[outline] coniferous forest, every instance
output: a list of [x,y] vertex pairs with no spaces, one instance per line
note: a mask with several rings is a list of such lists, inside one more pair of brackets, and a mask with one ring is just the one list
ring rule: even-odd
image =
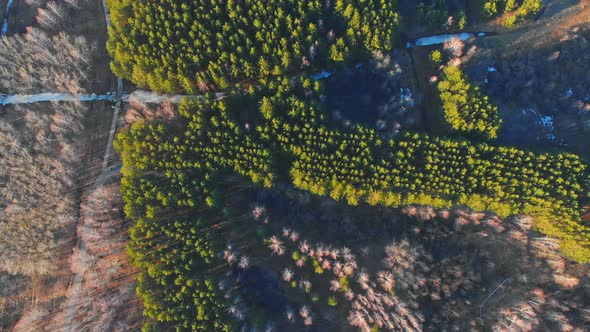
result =
[[185,2],[173,0],[160,2],[125,1],[110,1],[110,7],[113,12],[113,27],[108,47],[114,59],[112,66],[114,73],[141,86],[164,92],[184,91],[194,93],[228,88],[237,83],[248,84],[271,77],[299,73],[309,69],[316,69],[341,63],[364,51],[381,50],[390,50],[398,32],[399,18],[395,10],[395,2],[363,0],[337,0],[332,4],[314,0],[302,2],[289,0],[279,1],[205,1]]
[[[567,260],[580,263],[590,263],[590,227],[580,219],[590,190],[590,172],[587,161],[575,154],[564,151],[524,149],[498,144],[497,139],[503,123],[498,106],[456,65],[445,65],[436,87],[441,105],[437,109],[453,137],[439,137],[425,131],[402,129],[391,138],[368,126],[356,123],[341,129],[333,124],[326,101],[326,83],[309,75],[317,72],[346,70],[378,54],[389,53],[400,46],[403,23],[395,1],[369,0],[297,1],[286,0],[108,1],[113,23],[108,44],[113,72],[141,87],[165,93],[182,92],[199,96],[182,100],[177,118],[140,120],[119,133],[114,144],[123,161],[121,187],[127,217],[132,220],[128,253],[139,270],[137,292],[144,302],[145,330],[235,331],[246,321],[260,328],[270,315],[247,299],[247,292],[240,292],[253,268],[245,253],[256,243],[297,266],[285,269],[281,276],[288,290],[300,290],[297,304],[307,298],[312,304],[284,310],[288,322],[299,316],[302,327],[331,320],[314,312],[318,307],[343,308],[349,325],[363,330],[422,330],[434,317],[418,313],[421,299],[412,294],[408,276],[394,268],[424,270],[408,257],[419,254],[402,241],[387,247],[385,264],[392,272],[379,272],[372,281],[351,253],[322,244],[313,249],[292,229],[283,229],[284,239],[270,234],[272,209],[242,202],[247,195],[294,195],[311,205],[318,200],[350,209],[415,211],[427,207],[440,216],[451,211],[478,211],[506,219],[504,226],[478,221],[465,227],[490,227],[489,239],[519,241],[533,234],[544,251],[530,260]],[[519,21],[539,10],[537,2],[486,1],[485,6],[489,17],[512,11]],[[327,297],[315,287],[331,272],[337,279],[324,281],[334,294]],[[571,321],[582,322],[583,313],[575,310]],[[463,223],[454,225],[456,233],[466,232]],[[448,327],[442,317],[440,322],[433,329]],[[324,228],[319,217],[313,227]],[[499,321],[507,317],[495,316],[487,320]],[[222,99],[212,92],[226,91]],[[407,262],[395,261],[395,257],[407,257]],[[518,248],[527,254],[531,245]],[[301,281],[292,276],[301,272]]]

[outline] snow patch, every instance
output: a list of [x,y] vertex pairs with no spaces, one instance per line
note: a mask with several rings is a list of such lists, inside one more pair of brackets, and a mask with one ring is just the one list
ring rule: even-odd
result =
[[554,122],[554,120],[552,116],[546,115],[548,116],[542,116],[540,119],[541,124],[546,128],[553,128]]
[[405,48],[411,48],[417,46],[427,46],[441,44],[446,42],[454,38],[458,38],[463,41],[475,36],[477,35],[470,33],[459,33],[457,34],[445,34],[426,37],[421,38],[417,39],[413,42],[408,42]]
[[333,75],[335,73],[325,70],[318,73],[314,74],[311,75],[311,79],[315,80],[319,80],[327,78]]
[[0,95],[0,104],[4,105],[13,104],[23,104],[39,102],[49,102],[72,101],[92,101],[97,100],[114,101],[116,98],[115,94],[103,94],[105,95],[90,94],[76,95],[64,93],[40,93],[42,94],[28,95]]

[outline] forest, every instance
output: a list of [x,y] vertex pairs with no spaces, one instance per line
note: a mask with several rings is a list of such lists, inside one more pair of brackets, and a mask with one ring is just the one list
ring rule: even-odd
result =
[[[77,221],[79,204],[78,195],[80,168],[83,159],[80,152],[86,148],[80,138],[85,128],[85,120],[88,114],[88,106],[78,103],[65,102],[61,103],[24,105],[3,105],[0,114],[0,276],[0,330],[10,329],[34,297],[38,305],[58,304],[64,300],[56,296],[47,302],[47,296],[34,293],[35,283],[42,284],[41,280],[48,282],[42,286],[48,293],[58,288],[55,276],[62,266],[60,260],[70,244],[72,227]],[[0,92],[7,94],[34,94],[46,89],[56,92],[77,94],[85,92],[91,79],[95,47],[92,41],[78,34],[70,28],[53,29],[64,21],[52,11],[42,7],[38,16],[39,26],[27,28],[25,33],[3,37],[0,41]],[[73,9],[70,5],[55,5],[51,6],[66,17]],[[45,24],[49,18],[55,25]]]
[[[15,331],[486,331],[590,331],[590,174],[587,136],[590,131],[590,7],[578,1],[504,0],[169,0],[151,1],[129,0],[4,0],[0,60],[0,113],[0,330]],[[66,94],[76,101],[55,101]]]
[[148,87],[154,91],[196,93],[229,88],[241,83],[246,85],[275,76],[304,72],[308,70],[334,66],[373,50],[390,50],[398,33],[399,17],[395,10],[395,2],[366,0],[336,0],[333,5],[317,0],[300,2],[288,0],[274,1],[263,0],[231,1],[197,1],[188,3],[184,1],[172,0],[149,2],[126,0],[122,1],[108,0],[113,22],[108,43],[108,50],[113,58],[112,69],[115,74],[131,81],[141,87]]
[[[531,151],[495,144],[501,122],[498,110],[457,67],[445,66],[439,86],[442,114],[457,137],[435,137],[427,133],[401,130],[394,138],[383,138],[376,130],[359,124],[339,129],[330,124],[323,83],[308,77],[312,70],[341,68],[369,56],[371,51],[393,49],[400,31],[394,2],[370,0],[338,0],[334,2],[252,1],[143,2],[110,0],[114,20],[108,47],[113,58],[112,71],[138,85],[158,91],[208,94],[183,100],[173,117],[167,110],[130,115],[135,122],[118,134],[115,145],[123,161],[121,187],[126,216],[132,220],[128,253],[139,270],[137,293],[144,301],[144,330],[232,331],[246,320],[261,329],[264,315],[240,289],[251,269],[247,251],[264,246],[275,260],[289,261],[281,276],[287,287],[313,304],[294,309],[285,307],[283,319],[313,326],[318,307],[346,305],[348,324],[361,330],[420,330],[427,321],[420,311],[419,296],[455,297],[461,285],[450,283],[466,273],[470,292],[482,278],[463,270],[471,258],[447,259],[434,269],[445,270],[437,282],[428,280],[430,258],[423,247],[412,248],[403,240],[391,242],[385,249],[384,268],[370,277],[347,249],[310,244],[292,229],[283,229],[281,238],[265,206],[241,204],[245,192],[280,196],[286,192],[307,202],[321,200],[323,205],[363,209],[399,208],[410,216],[437,221],[454,219],[454,229],[469,229],[469,245],[491,253],[477,236],[512,244],[537,267],[545,263],[562,266],[556,251],[579,263],[590,262],[590,228],[581,222],[582,204],[589,199],[590,173],[586,162],[572,152]],[[526,16],[538,9],[531,1],[489,4],[491,16],[513,10]],[[501,327],[527,323],[520,307],[508,307],[492,318]],[[560,267],[543,271],[571,289],[580,282]],[[210,92],[237,88],[226,98],[218,99]],[[451,318],[439,316],[437,326],[454,326]],[[316,284],[327,284],[333,294],[325,297]],[[385,228],[405,227],[389,219]],[[537,320],[561,322],[560,315]],[[562,314],[562,307],[552,302],[551,309]],[[421,233],[423,224],[412,229],[415,235]],[[315,228],[327,227],[314,218]],[[534,301],[544,301],[545,297],[537,294]],[[497,216],[511,220],[502,224]],[[586,314],[576,312],[575,321]],[[324,279],[332,273],[337,280]]]
[[[124,159],[123,191],[127,215],[135,220],[130,248],[131,257],[143,270],[139,290],[146,303],[146,314],[156,323],[190,324],[194,306],[212,315],[219,315],[224,299],[216,295],[207,279],[184,286],[186,276],[196,276],[200,270],[214,271],[220,262],[212,249],[220,238],[216,225],[231,224],[231,218],[224,209],[231,194],[219,183],[231,172],[238,173],[261,187],[274,188],[288,182],[303,190],[354,206],[365,204],[395,207],[414,204],[445,208],[459,205],[504,216],[526,213],[537,217],[536,228],[547,235],[560,239],[562,252],[575,260],[586,262],[590,259],[589,229],[579,222],[580,210],[579,201],[588,191],[588,176],[586,164],[573,154],[535,153],[483,143],[475,144],[465,140],[436,138],[423,134],[406,132],[389,141],[383,140],[371,129],[356,125],[343,133],[327,127],[320,99],[321,83],[302,78],[295,87],[287,79],[271,82],[267,87],[250,95],[236,96],[220,101],[209,99],[185,100],[179,110],[180,117],[176,123],[139,121],[118,136],[117,146]],[[244,109],[254,106],[260,112],[252,120],[256,127],[248,131],[238,120]],[[190,329],[211,328],[208,315],[196,319],[207,321]],[[185,244],[200,253],[198,260],[186,254]],[[195,293],[210,300],[196,304],[189,300]],[[154,293],[155,283],[167,287]],[[179,247],[167,243],[186,243]],[[218,211],[211,216],[205,211]],[[182,218],[173,217],[180,211]]]
[[[50,248],[54,247],[61,227],[75,219],[75,204],[72,190],[78,157],[75,138],[83,128],[82,119],[86,111],[86,106],[73,103],[63,103],[54,105],[14,106],[0,119],[1,151],[0,163],[3,170],[3,181],[5,185],[0,188],[3,212],[0,216],[1,259],[0,266],[3,270],[30,275],[37,273],[42,274],[52,269]],[[92,46],[85,38],[71,36],[64,33],[52,35],[40,29],[32,28],[27,33],[0,40],[0,54],[3,65],[0,74],[0,89],[10,93],[34,93],[42,85],[60,92],[81,93],[88,81]],[[20,166],[29,165],[24,172]]]

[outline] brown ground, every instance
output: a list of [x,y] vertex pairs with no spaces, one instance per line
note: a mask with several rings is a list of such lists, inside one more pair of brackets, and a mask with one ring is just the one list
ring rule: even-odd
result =
[[577,26],[586,24],[590,24],[590,0],[555,0],[547,2],[546,8],[541,17],[536,21],[529,22],[516,28],[506,28],[502,26],[502,16],[491,22],[474,27],[474,30],[483,31],[491,31],[498,32],[499,35],[481,39],[478,44],[483,48],[501,48],[506,54],[527,51],[531,49],[548,48],[561,41],[568,31]]
[[[56,248],[56,256],[60,259],[55,262],[57,269],[50,275],[33,277],[22,290],[12,297],[19,301],[26,301],[27,306],[31,305],[40,308],[45,312],[54,313],[65,300],[68,288],[72,281],[72,273],[70,269],[70,257],[72,253],[72,248],[76,243],[76,225],[71,225],[61,234],[64,238],[60,247]],[[86,129],[79,142],[82,155],[79,169],[78,188],[81,198],[83,191],[92,186],[100,170],[107,143],[112,116],[112,111],[110,103],[98,101],[88,104],[88,110],[84,125]],[[116,90],[116,80],[110,72],[109,65],[109,57],[105,47],[107,35],[101,0],[87,2],[84,7],[73,15],[69,28],[72,34],[84,36],[95,43],[96,49],[96,55],[94,69],[94,78],[86,90],[91,92],[102,93]],[[24,32],[27,26],[36,25],[35,21],[36,9],[27,6],[24,1],[15,1],[9,20],[9,34]],[[9,326],[0,326],[0,331],[10,330]],[[29,318],[38,314],[34,312],[28,312]]]

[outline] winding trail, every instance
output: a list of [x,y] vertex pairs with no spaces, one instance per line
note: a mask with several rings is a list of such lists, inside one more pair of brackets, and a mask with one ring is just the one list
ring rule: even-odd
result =
[[110,94],[99,95],[95,94],[86,94],[76,95],[65,93],[38,93],[40,94],[26,95],[4,95],[0,94],[0,105],[21,104],[25,104],[41,102],[50,102],[73,101],[116,101],[116,94]]

